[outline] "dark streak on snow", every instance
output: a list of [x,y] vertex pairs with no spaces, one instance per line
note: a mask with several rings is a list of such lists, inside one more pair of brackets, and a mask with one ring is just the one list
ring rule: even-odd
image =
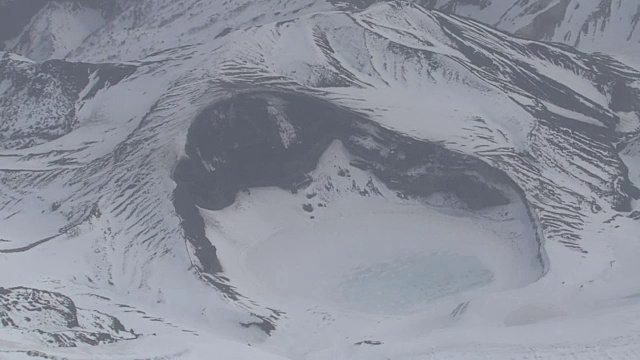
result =
[[[11,253],[19,253],[27,251],[52,240],[64,234],[61,233],[50,237],[48,237],[32,243],[26,246],[18,248],[10,249],[0,249],[0,253],[8,254]],[[0,241],[4,241],[6,242],[8,240],[0,240]]]

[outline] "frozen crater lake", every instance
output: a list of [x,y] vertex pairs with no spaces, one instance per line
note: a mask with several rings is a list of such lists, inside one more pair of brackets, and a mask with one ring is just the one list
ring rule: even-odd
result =
[[493,272],[476,257],[445,253],[422,256],[415,256],[403,259],[398,259],[366,268],[358,269],[342,282],[339,288],[340,294],[347,304],[362,311],[385,314],[407,314],[419,309],[433,300],[482,287],[491,283],[494,277]]
[[[366,172],[351,168],[348,177],[336,176],[336,169],[348,168],[348,155],[339,144],[334,144],[324,154],[313,176],[314,181],[305,191],[296,194],[277,188],[257,188],[241,192],[233,205],[219,211],[201,211],[208,225],[207,236],[217,247],[225,272],[240,292],[255,301],[288,312],[295,308],[307,308],[319,306],[339,312],[376,316],[401,316],[429,310],[433,305],[443,301],[458,304],[479,295],[522,287],[539,279],[544,270],[533,226],[522,203],[514,195],[512,203],[474,211],[464,208],[453,195],[439,193],[422,200],[401,199]],[[378,188],[376,196],[364,196],[358,191],[352,191],[354,184]]]

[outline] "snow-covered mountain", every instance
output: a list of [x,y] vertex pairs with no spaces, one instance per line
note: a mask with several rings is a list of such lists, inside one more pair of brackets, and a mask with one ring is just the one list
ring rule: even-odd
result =
[[[413,2],[429,8],[474,19],[486,24],[529,39],[565,43],[586,52],[601,52],[622,55],[625,60],[633,61],[632,57],[640,57],[640,2],[624,0],[414,0]],[[363,0],[361,1],[346,1],[338,3],[363,8],[382,1],[373,0]]]
[[405,2],[379,3],[362,10],[361,4],[296,0],[236,2],[155,0],[119,3],[116,15],[62,59],[37,63],[10,52],[0,53],[0,337],[0,358],[131,359],[143,358],[198,359],[212,357],[246,359],[474,359],[481,355],[493,359],[562,359],[638,359],[640,318],[636,230],[640,227],[640,73],[606,55],[589,55],[562,45],[525,40],[466,19]]
[[617,0],[516,0],[509,1],[490,0],[426,0],[427,5],[449,12],[476,19],[482,22],[530,39],[559,42],[567,44],[588,52],[600,52],[640,56],[640,5],[637,1]]
[[[0,4],[0,46],[35,60],[40,60],[65,58],[78,47],[88,43],[95,47],[95,41],[109,41],[100,45],[110,48],[123,45],[128,41],[134,43],[152,39],[174,45],[186,34],[182,29],[184,22],[175,20],[187,16],[194,22],[187,26],[193,31],[212,28],[239,27],[272,20],[288,13],[292,15],[317,9],[362,9],[388,0],[251,1],[203,2],[188,0],[177,1],[67,0],[2,0]],[[601,52],[618,55],[625,61],[637,65],[636,58],[640,56],[640,3],[628,0],[414,0],[410,2],[429,8],[463,16],[529,39],[565,43],[586,52]],[[167,32],[177,24],[180,28],[176,34]],[[135,54],[143,54],[146,49],[142,47]],[[99,32],[104,26],[108,30]]]
[[117,14],[119,8],[116,0],[2,0],[0,4],[0,43],[0,49],[4,48],[39,61],[50,59],[61,59],[78,46],[91,34],[102,27]]

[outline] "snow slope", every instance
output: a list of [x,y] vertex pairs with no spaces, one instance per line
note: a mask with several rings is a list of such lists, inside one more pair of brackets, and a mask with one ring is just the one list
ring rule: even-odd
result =
[[[83,309],[105,313],[133,329],[136,337],[98,346],[50,347],[32,338],[0,335],[0,356],[111,359],[159,358],[198,359],[216,354],[223,358],[308,359],[525,358],[638,358],[639,298],[635,278],[639,248],[635,236],[638,206],[637,134],[640,123],[640,73],[607,56],[583,54],[567,47],[520,39],[468,20],[405,3],[379,4],[361,11],[302,1],[288,3],[256,2],[254,8],[226,2],[224,24],[208,23],[214,2],[198,2],[186,11],[176,2],[141,2],[150,12],[137,14],[134,5],[73,52],[73,57],[95,64],[53,61],[37,64],[6,52],[0,65],[3,110],[30,115],[1,118],[20,139],[4,142],[0,160],[0,286],[58,293]],[[46,100],[55,96],[58,114],[70,114],[70,126],[63,128]],[[33,124],[56,130],[50,139],[43,137]],[[32,324],[29,332],[47,332],[46,324]],[[70,83],[66,70],[81,69]]]
[[[179,46],[195,33],[208,32],[214,37],[234,29],[285,19],[320,10],[364,9],[373,4],[386,1],[362,0],[344,0],[264,1],[244,0],[203,2],[194,0],[167,1],[73,0],[39,0],[7,1],[0,4],[0,12],[15,15],[0,19],[5,25],[0,28],[0,39],[6,50],[10,50],[40,61],[70,56],[82,61],[119,61],[139,58],[159,50]],[[621,0],[506,0],[413,0],[412,3],[469,18],[528,39],[558,42],[573,46],[585,52],[601,52],[618,56],[633,65],[633,59],[640,56],[640,8],[635,1]],[[109,55],[102,54],[99,58],[87,58],[86,48],[108,49]],[[188,22],[177,20],[188,17]],[[74,54],[83,54],[79,59]]]
[[426,1],[427,5],[448,12],[475,19],[517,35],[532,39],[564,43],[578,48],[583,51],[625,55],[631,57],[640,57],[640,28],[638,24],[640,17],[640,4],[634,1],[620,0],[574,0],[498,1],[494,0],[478,1],[454,0],[434,0]]

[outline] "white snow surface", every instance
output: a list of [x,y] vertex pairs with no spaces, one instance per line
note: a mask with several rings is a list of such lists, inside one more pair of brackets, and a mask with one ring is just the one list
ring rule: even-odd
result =
[[[103,88],[89,99],[77,101],[77,125],[66,135],[31,148],[0,150],[0,285],[4,287],[25,286],[64,293],[83,308],[111,314],[141,335],[138,339],[92,347],[53,348],[8,329],[0,329],[0,358],[127,359],[478,359],[636,359],[640,357],[640,310],[638,221],[611,206],[622,160],[628,166],[631,182],[640,183],[640,148],[628,147],[620,159],[603,143],[555,131],[522,107],[527,105],[603,131],[617,127],[633,133],[638,111],[628,112],[622,125],[601,120],[618,117],[608,102],[609,90],[596,85],[589,58],[571,50],[510,37],[476,23],[404,4],[380,4],[362,12],[338,11],[327,2],[289,1],[220,2],[153,0],[125,6],[123,15],[91,35],[69,57],[84,61],[126,61],[137,70],[116,85]],[[175,184],[171,177],[177,160],[184,155],[187,127],[203,108],[248,85],[297,91],[324,98],[411,138],[440,143],[448,149],[474,157],[504,171],[523,192],[510,194],[510,205],[474,211],[462,207],[454,195],[438,193],[421,200],[400,199],[371,173],[350,166],[350,153],[337,141],[325,151],[306,190],[296,194],[277,188],[253,188],[241,193],[234,204],[220,211],[199,210],[205,219],[207,236],[217,248],[226,281],[245,297],[237,300],[222,295],[202,280],[171,201]],[[584,108],[576,109],[553,98],[541,100],[533,89],[511,82],[511,75],[553,78],[565,93],[573,93]],[[285,147],[297,141],[295,130],[276,102],[268,109]],[[258,315],[276,317],[276,330],[269,336],[251,324]],[[493,71],[472,60],[465,46],[492,59]],[[353,191],[352,184],[364,187],[371,181],[381,194],[367,197]],[[552,62],[530,49],[538,45],[566,62]],[[11,252],[52,236],[58,236],[25,251]],[[636,71],[620,68],[621,76],[640,79]],[[349,169],[350,179],[337,175],[337,168]],[[314,206],[313,214],[301,209],[306,202]],[[3,79],[0,94],[12,89]],[[337,186],[326,191],[327,180]]]

